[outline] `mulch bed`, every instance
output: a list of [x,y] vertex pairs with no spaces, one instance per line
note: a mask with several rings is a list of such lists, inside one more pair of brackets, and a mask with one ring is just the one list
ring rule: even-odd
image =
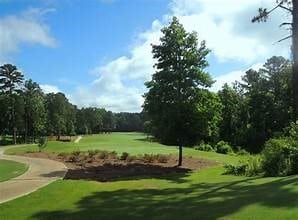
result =
[[121,160],[117,158],[109,158],[101,159],[95,156],[91,157],[86,153],[82,152],[79,156],[74,156],[71,154],[60,154],[52,153],[36,152],[34,153],[26,153],[22,155],[37,158],[46,158],[62,162],[68,167],[68,171],[64,179],[83,180],[94,180],[103,182],[140,177],[159,177],[163,178],[170,174],[185,174],[191,171],[197,170],[216,165],[216,162],[207,160],[190,157],[183,157],[183,166],[177,168],[177,156],[171,155],[167,155],[167,161],[160,162],[156,161],[146,161],[136,158],[128,160]]

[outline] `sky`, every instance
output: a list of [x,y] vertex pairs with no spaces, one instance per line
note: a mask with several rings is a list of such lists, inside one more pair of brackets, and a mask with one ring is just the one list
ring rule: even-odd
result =
[[250,68],[257,69],[269,58],[274,55],[289,57],[290,40],[275,43],[280,39],[289,35],[288,31],[278,26],[283,22],[289,21],[290,17],[280,9],[275,11],[266,23],[254,24],[250,22],[259,7],[272,7],[276,0],[126,0],[0,0],[0,64],[11,63],[17,66],[24,74],[26,79],[30,78],[39,83],[44,92],[63,92],[71,102],[79,107],[102,107],[115,112],[139,112],[143,103],[143,94],[147,91],[143,83],[149,80],[154,72],[154,61],[151,52],[151,44],[158,44],[161,36],[160,29],[168,24],[175,15],[189,32],[196,31],[200,41],[205,40],[207,45],[211,52],[208,56],[209,66],[207,70],[216,82],[210,90],[218,91],[225,82],[230,84],[236,80],[241,80],[241,76]]

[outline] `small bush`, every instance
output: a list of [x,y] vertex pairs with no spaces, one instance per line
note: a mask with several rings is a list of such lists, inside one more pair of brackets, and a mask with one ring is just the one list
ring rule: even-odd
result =
[[254,176],[258,175],[263,172],[262,171],[261,161],[260,157],[252,156],[247,159],[248,160],[243,161],[239,161],[239,163],[235,165],[231,164],[228,164],[224,165],[225,172],[223,173],[226,174],[227,174],[239,176]]
[[262,152],[263,163],[262,166],[266,176],[283,176],[287,175],[298,174],[298,150],[297,141],[295,141],[291,138],[280,138],[278,139],[271,139],[266,142],[264,150]]
[[215,149],[216,147],[216,152],[219,153],[224,154],[228,154],[233,153],[232,147],[226,142],[224,141],[220,141],[216,144]]
[[146,163],[153,163],[156,159],[157,161],[157,155],[149,154],[144,154],[143,159]]
[[157,156],[157,161],[160,163],[167,163],[169,159],[169,155],[165,155],[159,154]]
[[137,160],[137,156],[132,155],[134,156],[130,155],[128,155],[126,159],[127,162],[132,162]]
[[110,154],[106,151],[99,151],[97,154],[99,159],[108,159],[109,155]]
[[93,158],[98,152],[99,151],[93,150],[88,150],[88,156],[91,158]]
[[298,141],[298,121],[295,122],[297,123],[291,123],[289,132],[290,138],[291,138],[296,141]]
[[247,151],[243,149],[239,149],[237,152],[237,155],[241,155],[246,156],[244,155],[249,155],[249,151],[248,153]]
[[38,142],[39,152],[41,152],[41,150],[45,148],[47,145],[47,137],[40,137],[39,139],[38,137]]
[[78,150],[75,151],[74,152],[73,150],[72,155],[77,157],[80,156],[81,152]]
[[70,155],[67,160],[69,162],[76,162],[77,161],[77,157],[73,155]]
[[224,174],[240,176],[243,175],[245,175],[247,167],[247,164],[245,164],[241,163],[236,165],[230,164],[225,164],[224,167],[225,171]]
[[67,153],[63,152],[62,152],[57,155],[60,157],[61,157],[65,158],[67,155]]
[[117,159],[117,152],[115,151],[113,151],[109,153],[109,158],[112,159]]
[[204,151],[211,152],[209,151],[214,151],[213,147],[209,144],[202,143],[198,146],[195,146],[194,150],[195,148],[195,150]]
[[263,174],[262,165],[262,159],[258,156],[251,156],[247,161],[246,176],[256,176],[261,174],[262,172]]
[[120,157],[120,160],[126,160],[128,158],[129,154],[130,153],[124,152],[123,152]]

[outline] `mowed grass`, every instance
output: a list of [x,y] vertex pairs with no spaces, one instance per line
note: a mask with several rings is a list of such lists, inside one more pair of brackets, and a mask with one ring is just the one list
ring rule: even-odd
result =
[[[71,152],[79,150],[81,151],[94,150],[96,149],[101,150],[115,151],[120,154],[123,152],[127,152],[134,155],[143,154],[178,154],[178,150],[176,146],[167,146],[160,144],[157,142],[151,142],[147,140],[147,136],[141,133],[119,133],[104,134],[84,136],[79,143],[69,142],[64,142],[52,141],[48,142],[47,147],[42,151],[49,152]],[[228,155],[222,155],[212,152],[200,152],[195,150],[191,148],[184,148],[184,155],[198,157],[215,160],[219,162],[229,162],[233,161],[236,162],[239,160],[237,157]],[[37,145],[28,145],[30,146],[9,149],[4,152],[7,154],[16,154],[21,153],[38,151]]]
[[[26,164],[24,164],[8,160],[2,160],[1,158],[0,163],[0,182],[6,181],[10,179],[18,176],[22,174],[27,171],[28,167]],[[1,191],[1,188],[0,190]],[[1,195],[1,192],[0,193]]]
[[[31,194],[0,205],[0,219],[180,219],[284,219],[298,219],[298,176],[278,178],[264,178],[256,177],[252,178],[223,175],[223,167],[219,166],[185,174],[180,174],[153,178],[145,177],[126,180],[102,183],[91,181],[59,180]],[[93,144],[98,149],[115,150],[119,152],[126,151],[133,154],[140,154],[139,147],[146,151],[140,153],[176,153],[175,147],[169,147],[153,143],[148,143],[141,140],[134,140],[142,134],[127,134],[121,133],[101,136],[85,137],[80,144],[80,149],[89,149],[84,144]],[[240,159],[236,157],[196,151],[191,149],[186,149],[185,154],[212,159],[223,162],[232,162]],[[74,149],[71,144],[67,143],[64,147]],[[47,150],[57,149],[51,144]],[[120,140],[125,140],[122,146]],[[99,141],[104,139],[104,144]]]

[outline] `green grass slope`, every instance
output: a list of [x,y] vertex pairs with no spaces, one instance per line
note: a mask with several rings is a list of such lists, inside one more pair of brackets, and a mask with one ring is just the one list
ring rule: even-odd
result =
[[[141,154],[150,153],[159,154],[178,154],[178,149],[174,146],[167,146],[154,142],[147,141],[146,136],[141,133],[113,133],[109,134],[105,134],[84,136],[79,143],[69,142],[64,142],[52,141],[48,142],[47,147],[42,151],[49,152],[71,152],[77,150],[85,151],[97,149],[102,150],[115,151],[121,154],[123,152],[127,152],[134,155]],[[184,155],[216,160],[220,162],[238,161],[238,157],[227,155],[222,155],[212,152],[202,152],[189,148],[184,148]],[[5,154],[11,154],[24,153],[30,151],[38,151],[38,147],[35,145],[30,145],[25,147],[13,148],[6,150]]]
[[[18,176],[22,174],[27,171],[28,167],[27,165],[20,163],[8,160],[2,160],[1,158],[0,163],[0,182],[2,182]],[[1,188],[0,190],[1,192]]]
[[[0,219],[124,219],[246,219],[298,219],[298,176],[279,178],[253,178],[222,175],[223,168],[218,166],[191,173],[151,178],[147,177],[126,180],[102,183],[91,181],[83,181],[65,180],[57,181],[31,194],[0,205]],[[153,152],[164,153],[176,153],[175,147],[168,147],[155,143],[149,143],[139,140],[142,134],[112,134],[109,135],[86,137],[78,145],[81,150],[86,150],[88,144],[93,148],[99,149],[116,150],[120,152],[125,151],[136,154]],[[185,154],[212,159],[223,162],[232,162],[238,160],[238,157],[196,151],[191,149],[186,149]],[[71,151],[76,148],[72,143],[60,145],[59,151]],[[51,144],[46,151],[56,151],[58,147]]]

